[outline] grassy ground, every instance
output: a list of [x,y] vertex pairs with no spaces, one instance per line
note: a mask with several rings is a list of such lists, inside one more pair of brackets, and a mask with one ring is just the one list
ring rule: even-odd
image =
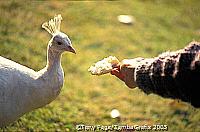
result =
[[[92,63],[110,55],[116,56],[121,60],[125,58],[132,58],[140,56],[147,57],[152,57],[157,55],[162,52],[169,50],[175,50],[183,47],[193,40],[200,41],[200,0],[177,0],[171,1],[153,0],[151,1],[145,0],[116,1],[100,2],[94,1],[90,2],[72,1],[68,2],[60,1],[53,1],[49,2],[35,1],[30,2],[20,1],[0,1],[0,55],[32,68],[38,70],[44,67],[46,63],[46,47],[51,35],[41,29],[41,24],[56,14],[61,13],[63,17],[62,31],[68,34],[72,40],[73,44],[77,51],[77,55],[68,54],[64,54],[62,58],[62,63],[65,74],[65,82],[61,93],[56,100],[43,108],[38,109],[26,114],[14,123],[4,128],[0,128],[0,131],[74,131],[76,124],[96,125],[125,124],[133,125],[156,124],[167,124],[170,131],[195,132],[200,131],[200,111],[185,103],[162,98],[155,95],[146,95],[138,89],[130,90],[120,81],[116,78],[110,75],[106,75],[98,77],[90,75],[87,70]],[[117,15],[128,14],[135,16],[136,22],[132,25],[123,25],[117,21]],[[121,119],[117,120],[110,118],[110,111],[114,108],[118,109],[121,114]]]

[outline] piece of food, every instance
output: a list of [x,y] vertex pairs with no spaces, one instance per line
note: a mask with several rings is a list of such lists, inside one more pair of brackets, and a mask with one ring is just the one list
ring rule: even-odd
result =
[[89,73],[90,71],[92,75],[100,75],[108,73],[112,71],[113,67],[118,65],[119,64],[119,60],[115,57],[113,56],[109,56],[109,57],[102,59],[104,60],[99,61],[93,65],[88,69]]

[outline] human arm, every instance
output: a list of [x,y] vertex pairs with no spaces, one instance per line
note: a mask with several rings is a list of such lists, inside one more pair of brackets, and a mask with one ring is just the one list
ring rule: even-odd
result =
[[148,94],[152,93],[168,98],[179,99],[186,102],[190,102],[194,107],[200,107],[200,102],[197,97],[194,93],[198,91],[199,86],[198,86],[200,79],[200,43],[196,42],[193,42],[183,49],[173,52],[167,52],[162,54],[157,57],[147,59],[143,58],[138,59],[134,59],[122,61],[121,65],[113,69],[111,73],[119,78],[124,81],[127,86],[131,88],[137,87],[143,91]]

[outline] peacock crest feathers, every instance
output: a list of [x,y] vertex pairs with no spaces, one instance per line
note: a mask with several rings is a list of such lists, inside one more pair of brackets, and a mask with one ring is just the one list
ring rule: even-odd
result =
[[58,15],[55,15],[54,18],[49,20],[49,21],[42,24],[42,28],[43,28],[47,31],[52,35],[56,34],[56,33],[60,32],[60,28],[62,17],[59,13]]

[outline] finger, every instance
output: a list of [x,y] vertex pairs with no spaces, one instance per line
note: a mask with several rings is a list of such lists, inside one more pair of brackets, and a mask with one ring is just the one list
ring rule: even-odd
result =
[[113,69],[111,72],[111,74],[116,76],[117,77],[121,80],[124,81],[124,75],[117,69]]
[[112,68],[111,74],[114,75],[118,74],[119,73],[119,69],[118,68],[114,68],[113,70]]
[[120,64],[116,64],[118,65],[112,65],[113,68],[117,68],[120,69]]

